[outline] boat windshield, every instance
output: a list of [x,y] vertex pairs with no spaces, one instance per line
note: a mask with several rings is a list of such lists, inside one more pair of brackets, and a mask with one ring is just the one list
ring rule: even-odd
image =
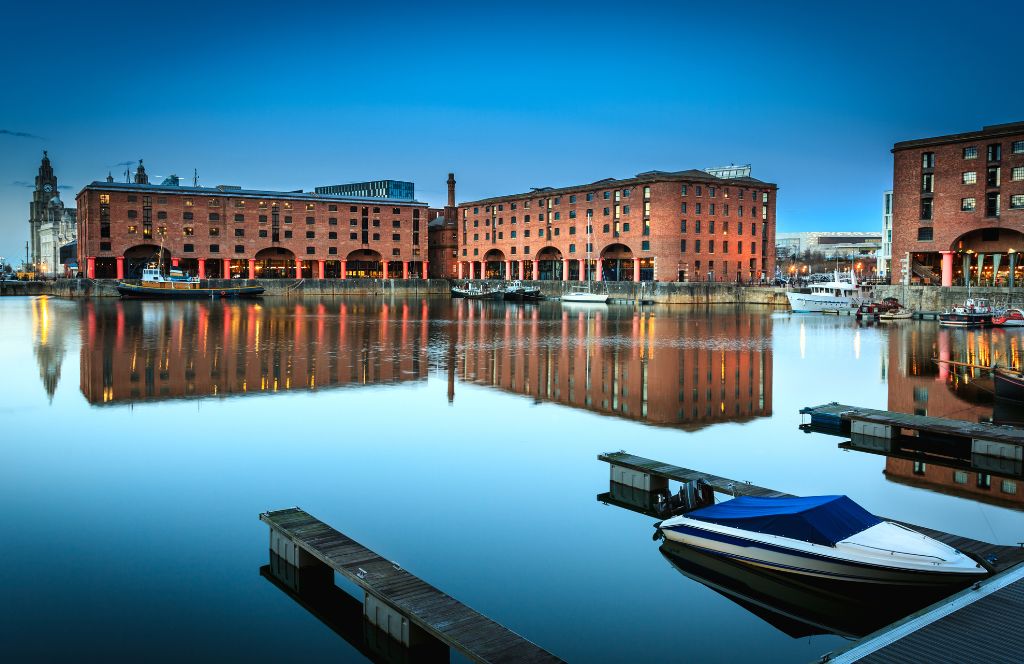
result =
[[688,513],[686,517],[724,526],[784,537],[834,547],[836,543],[882,522],[846,496],[785,497],[769,498],[744,496]]

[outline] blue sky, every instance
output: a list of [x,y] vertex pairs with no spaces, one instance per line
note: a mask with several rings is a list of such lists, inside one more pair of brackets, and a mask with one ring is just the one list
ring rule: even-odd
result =
[[188,3],[7,4],[0,40],[4,101],[0,106],[0,256],[24,256],[30,187],[43,149],[49,150],[68,203],[85,183],[124,171],[122,163],[143,158],[152,175],[199,173],[201,183],[288,190],[374,178],[412,179],[420,199],[443,205],[446,173],[456,171],[459,200],[661,170],[752,163],[753,176],[779,184],[779,230],[872,230],[880,225],[881,193],[891,185],[891,145],[897,141],[1024,119],[1024,86],[1012,76],[1021,55],[1013,47],[1024,11],[1020,5],[929,3],[747,3],[612,4],[360,3],[355,7],[297,2],[204,5]]

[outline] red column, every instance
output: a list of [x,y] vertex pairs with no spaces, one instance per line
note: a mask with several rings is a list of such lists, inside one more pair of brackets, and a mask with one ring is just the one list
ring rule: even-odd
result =
[[595,278],[596,281],[603,281],[603,259],[599,258],[596,263]]
[[953,251],[941,251],[941,285],[944,287],[952,286],[953,276]]
[[562,262],[563,272],[562,281],[568,281],[569,273],[569,259],[563,258]]
[[295,279],[302,279],[302,275],[303,261],[297,259],[295,262]]
[[640,282],[640,263],[638,258],[633,258],[633,282]]
[[464,262],[460,261],[458,263],[458,279],[462,280],[463,278],[464,280]]
[[586,259],[578,259],[579,267],[578,279],[582,281],[586,281],[587,279],[586,275],[587,265]]
[[89,256],[86,260],[86,276],[91,279],[95,278],[95,257]]
[[428,272],[429,261],[426,260],[422,261],[421,274],[421,279],[429,279],[429,270]]
[[227,279],[231,279],[231,259],[227,258],[222,259],[223,265],[223,271],[222,278]]
[[388,261],[386,260],[382,260],[382,267],[383,279],[387,279],[389,278],[388,269]]
[[180,259],[176,257],[172,257],[171,260],[171,266],[176,268],[179,267],[179,261]]
[[409,280],[409,271],[410,261],[402,261],[403,271],[403,280]]
[[248,259],[248,278],[252,280],[256,279],[256,259]]
[[318,276],[317,278],[321,280],[325,279],[325,259],[321,259],[317,261],[318,265]]
[[505,274],[505,279],[508,280],[512,279],[512,260],[508,258],[505,262],[506,267]]
[[119,255],[116,259],[116,278],[120,280],[124,278],[124,257]]
[[340,263],[340,278],[343,280],[347,278],[347,261],[343,259]]
[[205,258],[198,258],[198,279],[206,279],[205,268]]

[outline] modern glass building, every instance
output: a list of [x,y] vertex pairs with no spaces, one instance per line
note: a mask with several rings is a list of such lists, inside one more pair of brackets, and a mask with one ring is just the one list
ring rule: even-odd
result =
[[320,195],[386,199],[411,201],[415,200],[414,183],[410,182],[390,180],[373,181],[315,187],[315,193]]

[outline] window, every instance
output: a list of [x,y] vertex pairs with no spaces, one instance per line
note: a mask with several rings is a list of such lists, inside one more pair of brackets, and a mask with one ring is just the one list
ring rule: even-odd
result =
[[714,202],[709,204],[709,209],[708,214],[710,215],[714,215],[715,213],[715,206]]
[[933,227],[919,227],[918,230],[917,237],[918,241],[931,241],[933,238]]
[[687,231],[687,222],[685,219],[681,220],[680,228],[680,232],[682,233],[686,233]]
[[680,242],[680,252],[684,254],[687,250],[687,240],[685,239],[681,239]]
[[209,221],[219,221],[220,217],[219,213],[209,213]]
[[108,194],[100,194],[99,197],[99,202],[102,204],[109,204],[110,200],[110,195]]
[[962,172],[962,184],[976,184],[976,172],[971,171],[969,172]]
[[622,192],[623,197],[630,197],[631,193],[631,189],[629,188],[625,188]]
[[984,473],[977,473],[976,480],[976,484],[977,488],[987,490],[991,488],[991,475]]
[[1005,494],[1016,495],[1017,491],[1017,485],[1015,481],[1005,479],[1001,481],[1001,491]]
[[260,229],[262,230],[259,230],[258,234],[260,238],[264,238],[268,237],[268,231],[264,229]]
[[556,212],[558,211],[554,212],[554,220],[556,221],[560,219],[560,212]]
[[169,217],[168,216],[166,211],[158,211],[157,216],[158,220],[165,220]]
[[932,152],[923,152],[922,155],[922,168],[934,168],[935,160],[935,154]]
[[961,198],[961,211],[974,211],[976,208],[976,201],[974,197]]
[[716,188],[712,186],[708,186],[708,191],[709,197],[713,198],[716,197]]
[[643,189],[643,196],[644,200],[649,200],[651,196],[651,191],[650,186],[644,186]]
[[212,236],[219,236],[219,228],[215,227],[211,227],[210,229],[209,227],[209,235]]
[[986,175],[986,186],[991,187],[998,187],[1001,183],[1001,168],[997,166],[987,168]]
[[209,245],[210,249],[209,248],[210,253],[219,253],[219,244],[213,244]]
[[953,474],[953,479],[954,483],[959,484],[967,484],[968,475],[967,471],[955,470]]
[[336,255],[338,252],[338,248],[333,246],[328,248],[328,254],[332,255]]
[[110,242],[101,242],[100,245],[100,250],[103,251],[112,251],[111,246],[112,246]]
[[985,213],[987,217],[999,217],[1001,212],[1000,207],[1000,195],[995,192],[986,193],[986,209]]
[[192,244],[184,244],[183,247],[183,251],[187,253],[191,253],[194,252],[194,245]]
[[1012,150],[1013,154],[1024,154],[1024,140],[1019,141],[1012,142]]
[[604,191],[603,194],[603,199],[608,200],[610,199],[610,191]]
[[610,208],[608,207],[604,207],[603,210],[603,216],[609,216],[610,210]]
[[337,239],[337,232],[335,231],[330,231],[328,234],[328,239],[333,239],[331,240]]
[[135,225],[129,225],[127,228],[127,233],[132,234],[136,234],[137,232],[137,226]]
[[727,254],[729,253],[729,242],[726,240],[722,242],[722,253]]
[[1001,144],[997,143],[995,144],[989,144],[987,147],[987,160],[991,162],[992,161],[1001,161]]
[[694,207],[695,207],[695,214],[699,214],[698,215],[702,213],[702,204],[700,203],[696,203]]
[[350,232],[350,240],[357,240],[358,238],[358,233],[356,232]]
[[1024,194],[1016,194],[1011,196],[1010,203],[1010,209],[1024,209]]
[[593,201],[594,199],[594,194],[592,193],[587,193],[586,196],[586,201]]
[[701,220],[697,219],[699,220],[695,220],[695,224],[694,225],[695,229],[695,233],[700,234],[701,232]]
[[570,195],[569,200],[570,204],[578,202],[577,201],[577,197],[574,193],[573,195]]
[[932,220],[932,199],[928,198],[928,199],[921,199],[920,218],[922,220]]
[[1011,173],[1011,181],[1017,181],[1024,180],[1024,166],[1018,166],[1012,168]]
[[133,219],[138,217],[138,211],[136,210],[127,210],[127,215],[129,219]]
[[315,247],[306,247],[306,254],[309,255],[314,255],[315,253]]
[[687,204],[684,200],[681,204],[681,212],[685,214],[686,212],[687,214]]
[[681,195],[686,197],[687,193],[687,185],[688,184],[685,183],[681,184]]
[[309,239],[315,239],[315,231],[306,231],[306,238]]
[[934,189],[934,175],[930,173],[922,174],[922,178],[921,191],[924,193],[933,193]]
[[569,248],[569,253],[575,253],[576,251],[576,246],[574,243],[570,243]]
[[401,236],[400,233],[393,233],[392,236],[392,241],[393,241],[397,242],[401,240]]
[[963,149],[963,159],[975,159],[977,156],[977,146],[971,146]]
[[289,230],[285,230],[284,233],[284,238],[289,239],[293,237],[293,231]]
[[712,253],[711,254],[715,253],[715,241],[713,240],[709,240],[707,244],[708,248],[708,253]]
[[379,241],[380,239],[380,233],[375,232],[375,233],[372,234],[372,239],[375,241]]
[[245,229],[243,228],[235,228],[234,231],[234,236],[237,237],[244,237],[245,233]]
[[643,240],[641,244],[641,249],[644,251],[649,251],[650,249],[650,241],[646,240]]
[[240,254],[245,252],[245,248],[244,245],[235,245],[234,248],[234,252]]
[[708,233],[710,234],[714,234],[715,232],[715,221],[713,220],[709,220],[708,223]]

